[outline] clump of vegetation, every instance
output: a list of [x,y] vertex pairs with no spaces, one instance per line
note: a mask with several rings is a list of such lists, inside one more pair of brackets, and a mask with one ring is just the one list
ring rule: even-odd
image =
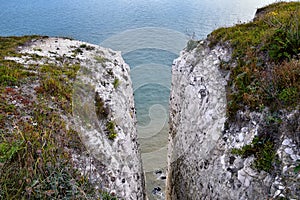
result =
[[81,43],[80,48],[86,48],[88,46],[86,44],[82,44]]
[[108,69],[110,70],[107,70],[107,72],[110,76],[114,76],[113,70],[112,69]]
[[10,85],[14,86],[17,85],[17,79],[14,77],[8,75],[2,74],[0,78],[0,81],[1,85],[7,86],[5,85]]
[[75,56],[79,54],[82,54],[84,52],[80,49],[82,48],[76,48],[76,49],[71,52],[75,55]]
[[120,82],[118,78],[115,78],[113,84],[113,85],[115,89],[119,86]]
[[117,200],[117,198],[116,197],[112,197],[109,193],[105,192],[106,193],[102,193],[102,200]]
[[186,51],[190,52],[191,51],[197,47],[198,45],[198,41],[192,39],[190,40],[189,40],[187,44]]
[[89,45],[83,44],[82,45],[81,43],[80,48],[83,48],[89,51],[89,50],[93,50],[96,48],[94,47]]
[[108,132],[108,137],[110,140],[114,140],[117,136],[117,133],[115,129],[116,125],[114,121],[108,121],[106,124],[106,128]]
[[256,136],[249,145],[245,145],[245,146],[239,149],[232,149],[232,154],[235,154],[240,156],[244,158],[254,155],[255,159],[253,166],[254,167],[259,170],[263,170],[267,172],[271,172],[274,168],[274,163],[276,163],[276,154],[273,141],[272,140],[261,137]]
[[104,62],[110,61],[106,58],[101,56],[95,56],[94,58],[97,62],[98,63],[102,64],[102,65],[106,63]]
[[33,48],[34,51],[40,51],[41,53],[42,49],[40,48]]
[[294,168],[294,171],[295,173],[299,173],[300,171],[300,164],[298,165]]
[[17,52],[17,47],[33,39],[38,38],[38,36],[25,36],[21,38],[17,37],[0,37],[0,85],[3,86],[16,86],[21,82],[23,78],[27,78],[30,74],[31,76],[33,74],[28,72],[22,65],[17,63],[13,61],[3,59],[6,57],[20,57],[20,56]]
[[105,103],[101,97],[100,97],[98,92],[96,92],[95,95],[95,108],[98,119],[101,120],[106,119],[109,113],[109,109],[105,106]]
[[[228,42],[233,49],[232,62],[227,64],[223,64],[222,68],[231,70],[231,75],[227,90],[228,90],[227,98],[228,102],[227,112],[229,119],[233,120],[237,110],[247,107],[251,110],[258,110],[262,107],[269,107],[275,112],[280,109],[285,108],[293,108],[300,103],[300,65],[299,61],[300,49],[300,25],[299,21],[300,17],[300,2],[294,2],[286,3],[276,3],[261,9],[262,14],[258,14],[254,21],[246,24],[239,24],[233,27],[227,28],[221,28],[213,32],[209,37],[211,46]],[[235,63],[235,67],[231,68],[232,63]]]

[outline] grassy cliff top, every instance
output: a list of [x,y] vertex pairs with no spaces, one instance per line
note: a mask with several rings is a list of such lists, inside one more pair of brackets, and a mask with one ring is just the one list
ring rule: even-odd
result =
[[249,23],[239,24],[235,26],[226,28],[220,28],[211,33],[208,37],[211,42],[210,46],[221,45],[230,46],[233,50],[232,59],[230,63],[222,63],[222,68],[231,71],[230,80],[228,86],[228,117],[233,120],[237,110],[243,110],[245,107],[250,109],[259,111],[266,107],[271,108],[271,111],[275,112],[283,108],[294,108],[300,104],[300,65],[299,61],[300,53],[300,2],[280,2],[258,9],[255,17],[253,21]]
[[[73,84],[76,74],[80,67],[80,62],[73,57],[58,57],[54,52],[49,52],[56,56],[56,63],[50,62],[47,57],[43,57],[36,54],[21,53],[22,46],[27,46],[37,39],[47,39],[47,37],[35,36],[24,36],[22,37],[0,37],[0,149],[0,199],[93,199],[100,198],[101,191],[96,190],[89,180],[75,169],[72,159],[73,154],[79,154],[86,151],[86,150],[79,137],[78,133],[70,128],[66,119],[70,119],[72,107],[72,96]],[[82,45],[73,51],[74,55],[80,50],[87,50],[87,45]],[[103,199],[115,199],[106,194],[102,194]],[[24,60],[28,63],[17,62],[18,58]],[[38,48],[34,51],[41,51]]]
[[[227,63],[225,62],[221,63],[221,68],[230,72],[230,76],[227,88],[227,113],[228,119],[226,128],[230,130],[230,124],[239,124],[239,118],[238,111],[254,111],[263,113],[264,120],[259,129],[257,135],[250,144],[238,149],[233,149],[231,153],[244,157],[246,157],[254,155],[255,159],[253,166],[259,171],[263,170],[274,175],[279,172],[280,163],[276,154],[281,143],[280,138],[284,135],[288,135],[298,141],[297,126],[299,119],[295,118],[293,122],[287,127],[294,127],[290,132],[284,127],[287,123],[284,118],[284,113],[290,113],[295,110],[299,110],[300,100],[300,64],[299,60],[300,54],[300,2],[280,2],[258,9],[255,17],[253,21],[249,23],[239,24],[235,26],[226,28],[220,28],[211,33],[208,37],[211,47],[218,45],[224,46],[232,49],[232,59]],[[299,172],[299,165],[294,170]]]

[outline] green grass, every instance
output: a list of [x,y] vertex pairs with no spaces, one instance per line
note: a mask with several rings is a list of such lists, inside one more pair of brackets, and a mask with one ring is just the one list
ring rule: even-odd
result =
[[108,132],[108,137],[110,140],[114,140],[117,136],[117,132],[115,130],[116,125],[114,121],[108,121],[106,124],[106,128]]
[[[18,46],[23,45],[33,39],[42,38],[39,36],[25,36],[21,37],[0,37],[0,124],[0,199],[94,199],[102,192],[95,189],[93,185],[89,183],[87,177],[83,176],[75,169],[71,159],[71,154],[70,149],[81,152],[86,150],[75,130],[68,129],[61,115],[70,115],[73,89],[73,83],[80,66],[64,62],[61,66],[49,65],[45,64],[40,66],[32,65],[26,67],[13,61],[8,61],[4,59],[7,56],[14,56],[19,57],[22,55],[16,51]],[[28,93],[18,88],[25,86],[36,85],[36,81],[40,85],[30,92],[35,93],[37,99],[34,100]],[[105,193],[105,198],[114,198]],[[40,59],[40,57],[33,57],[33,59]],[[17,104],[11,103],[15,101]]]
[[103,65],[110,60],[108,60],[108,59],[101,56],[95,56],[94,59],[95,59],[97,63],[99,63]]
[[17,51],[17,47],[21,45],[23,45],[27,42],[33,39],[39,38],[41,36],[25,36],[21,37],[0,37],[0,85],[3,86],[15,86],[20,84],[20,83],[23,79],[28,77],[28,75],[31,75],[23,66],[13,61],[6,60],[3,58],[8,57],[20,57],[20,55]]
[[93,50],[96,48],[94,47],[89,45],[83,44],[82,45],[81,43],[80,48],[83,48],[89,51],[89,50]]
[[231,153],[236,155],[240,155],[241,157],[246,158],[254,154],[255,160],[252,166],[259,170],[263,170],[270,173],[274,168],[274,162],[275,164],[277,160],[276,157],[276,152],[275,150],[273,141],[265,138],[263,137],[258,137],[256,136],[249,145],[245,145],[245,146],[239,149],[232,149]]
[[[261,107],[270,107],[273,112],[283,108],[293,108],[300,103],[300,65],[299,61],[300,49],[300,2],[294,2],[286,3],[282,2],[273,4],[262,9],[264,13],[260,14],[253,22],[242,24],[227,28],[221,28],[216,30],[209,35],[210,45],[212,47],[218,44],[224,45],[227,42],[233,49],[232,62],[222,64],[222,69],[231,70],[231,74],[227,90],[227,97],[228,103],[227,112],[229,119],[233,120],[237,111],[246,107],[252,110],[258,111]],[[231,67],[232,63],[236,63],[236,67]]]
[[115,78],[113,84],[114,88],[116,89],[120,84],[120,82],[118,78]]
[[269,173],[275,172],[278,161],[276,157],[277,139],[283,134],[279,131],[279,127],[282,121],[277,114],[281,109],[291,110],[295,109],[300,103],[300,64],[299,60],[300,52],[300,2],[279,2],[259,9],[260,12],[252,22],[241,24],[231,27],[217,29],[208,36],[210,43],[210,48],[218,45],[231,47],[233,50],[231,62],[223,62],[221,68],[225,70],[230,70],[230,78],[227,87],[227,123],[236,122],[236,115],[238,110],[247,110],[261,112],[267,107],[270,113],[266,116],[258,135],[253,140],[250,144],[238,149],[233,149],[231,153],[245,157],[252,156],[256,157],[252,166],[258,170],[263,170]]

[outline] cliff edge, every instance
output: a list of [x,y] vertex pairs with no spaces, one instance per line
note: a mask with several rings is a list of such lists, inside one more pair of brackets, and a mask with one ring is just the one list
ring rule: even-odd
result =
[[172,84],[170,100],[170,126],[166,199],[261,199],[296,199],[300,196],[299,185],[300,176],[299,172],[300,164],[300,115],[299,111],[300,99],[299,26],[300,13],[299,9],[300,4],[296,2],[289,3],[277,3],[258,10],[257,14],[253,22],[242,24],[227,28],[221,28],[210,34],[205,41],[190,41],[186,48],[172,66]]
[[35,198],[44,199],[58,199],[62,198],[81,199],[114,199],[118,198],[133,199],[145,199],[144,179],[140,154],[137,142],[136,121],[131,80],[129,74],[129,67],[122,58],[120,53],[94,45],[66,38],[54,38],[35,36],[26,36],[22,37],[0,37],[1,51],[1,117],[0,170],[0,199],[7,199]]

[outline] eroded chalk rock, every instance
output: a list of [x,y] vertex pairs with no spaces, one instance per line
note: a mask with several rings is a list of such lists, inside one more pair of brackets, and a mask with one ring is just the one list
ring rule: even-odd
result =
[[74,64],[81,65],[73,84],[74,88],[72,96],[73,116],[62,116],[70,126],[78,132],[82,141],[86,148],[84,152],[77,150],[72,151],[72,158],[74,165],[97,188],[119,198],[136,200],[137,199],[145,199],[144,179],[139,148],[137,143],[136,120],[134,105],[132,83],[129,75],[130,71],[129,67],[122,58],[120,52],[117,52],[91,44],[75,40],[60,38],[49,38],[45,37],[31,42],[24,47],[18,50],[25,56],[19,57],[8,57],[5,59],[12,60],[27,65],[31,65],[42,66],[46,64],[50,66],[70,65]]
[[[171,200],[182,199],[234,199],[238,200],[247,199],[286,198],[296,199],[300,196],[299,183],[299,172],[295,172],[296,167],[299,166],[299,140],[300,120],[299,109],[288,111],[282,109],[276,117],[281,120],[274,122],[267,121],[272,115],[268,109],[258,112],[252,112],[246,109],[237,112],[235,121],[227,122],[226,130],[223,125],[226,120],[226,96],[225,87],[227,74],[220,73],[219,62],[227,62],[231,55],[231,50],[226,47],[217,46],[210,49],[205,41],[191,52],[183,51],[179,58],[175,60],[172,69],[172,85],[170,101],[170,125],[166,198]],[[272,152],[265,157],[259,153],[239,154],[233,153],[233,149],[242,149],[246,146],[251,149],[253,145],[259,145],[260,149],[268,141],[272,141],[272,148],[268,150]],[[264,160],[272,159],[269,166]],[[257,159],[262,159],[258,168]],[[266,138],[257,141],[262,135]]]

